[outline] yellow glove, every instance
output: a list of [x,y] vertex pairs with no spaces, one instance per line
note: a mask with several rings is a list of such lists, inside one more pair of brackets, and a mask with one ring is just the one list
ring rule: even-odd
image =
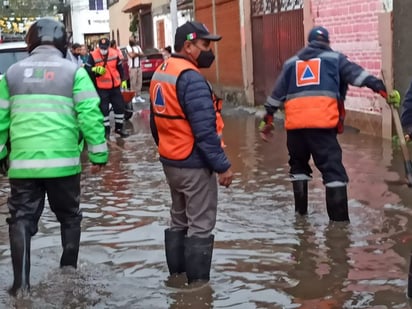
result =
[[104,75],[106,73],[106,69],[104,67],[100,66],[94,66],[96,67],[92,67],[91,71],[99,75]]
[[125,80],[126,81],[122,81],[121,84],[121,88],[123,89],[127,89],[127,81]]
[[400,100],[401,102],[400,94],[397,90],[393,90],[388,96],[387,102],[392,105],[396,107],[397,109],[400,105]]

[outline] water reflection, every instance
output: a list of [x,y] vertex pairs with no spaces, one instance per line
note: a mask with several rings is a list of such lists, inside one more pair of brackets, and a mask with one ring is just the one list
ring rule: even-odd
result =
[[164,256],[163,233],[168,224],[169,217],[170,195],[150,133],[147,110],[142,108],[125,127],[133,133],[126,141],[112,137],[110,162],[102,174],[90,175],[86,170],[82,177],[82,206],[84,216],[78,272],[61,271],[57,266],[61,254],[59,228],[52,213],[46,208],[32,246],[32,297],[16,301],[7,295],[6,290],[12,281],[5,201],[8,191],[7,181],[0,177],[0,304],[1,308],[247,308],[410,308],[405,295],[407,269],[411,247],[412,190],[401,184],[403,179],[403,164],[400,150],[393,151],[390,142],[358,134],[351,129],[339,137],[343,150],[343,159],[351,181],[348,188],[350,224],[329,224],[326,212],[324,189],[320,175],[314,167],[313,179],[309,184],[309,215],[303,218],[294,214],[292,186],[288,179],[286,135],[277,122],[272,143],[262,143],[256,131],[257,120],[253,114],[232,110],[225,115],[225,133],[226,150],[232,162],[236,177],[230,189],[220,188],[218,220],[215,231],[216,241],[212,264],[210,286],[194,291],[168,286],[168,272]]

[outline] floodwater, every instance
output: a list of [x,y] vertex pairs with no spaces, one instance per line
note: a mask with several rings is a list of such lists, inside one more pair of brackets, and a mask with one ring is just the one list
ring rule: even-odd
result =
[[168,225],[170,198],[168,189],[151,136],[146,111],[136,113],[126,127],[133,134],[123,141],[112,136],[110,162],[101,174],[95,175],[88,172],[87,165],[82,177],[82,206],[84,216],[78,270],[60,270],[58,266],[61,252],[59,226],[47,206],[39,224],[39,233],[32,238],[31,263],[31,296],[15,300],[6,293],[12,282],[12,272],[8,239],[6,198],[9,191],[6,178],[0,178],[0,308],[160,308],[302,308],[306,309],[345,308],[411,308],[406,293],[409,257],[412,246],[412,190],[404,184],[403,162],[400,149],[393,148],[391,142],[360,134],[351,128],[339,137],[343,151],[344,163],[350,178],[348,190],[351,224],[330,224],[326,212],[324,191],[319,172],[314,168],[313,180],[309,184],[309,214],[305,218],[295,215],[288,171],[285,132],[278,122],[272,143],[262,143],[256,129],[258,121],[254,114],[243,110],[227,109],[225,113],[225,133],[226,151],[232,162],[235,178],[231,188],[220,188],[218,218],[216,227],[210,286],[202,289],[191,290],[170,287],[163,245],[164,230]]

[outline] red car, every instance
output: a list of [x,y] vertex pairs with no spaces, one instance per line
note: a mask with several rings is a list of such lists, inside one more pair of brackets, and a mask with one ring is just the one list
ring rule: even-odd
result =
[[163,55],[159,50],[152,48],[153,49],[148,49],[144,50],[145,57],[141,57],[140,61],[142,73],[142,77],[143,83],[150,83],[150,81],[154,73],[158,66],[159,66],[163,63],[164,59],[163,60]]

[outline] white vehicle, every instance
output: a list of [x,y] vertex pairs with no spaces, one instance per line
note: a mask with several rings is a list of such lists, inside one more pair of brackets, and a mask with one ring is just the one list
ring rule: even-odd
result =
[[28,55],[26,42],[22,41],[16,42],[10,42],[0,43],[0,80],[3,76],[3,75],[11,65],[27,57]]

